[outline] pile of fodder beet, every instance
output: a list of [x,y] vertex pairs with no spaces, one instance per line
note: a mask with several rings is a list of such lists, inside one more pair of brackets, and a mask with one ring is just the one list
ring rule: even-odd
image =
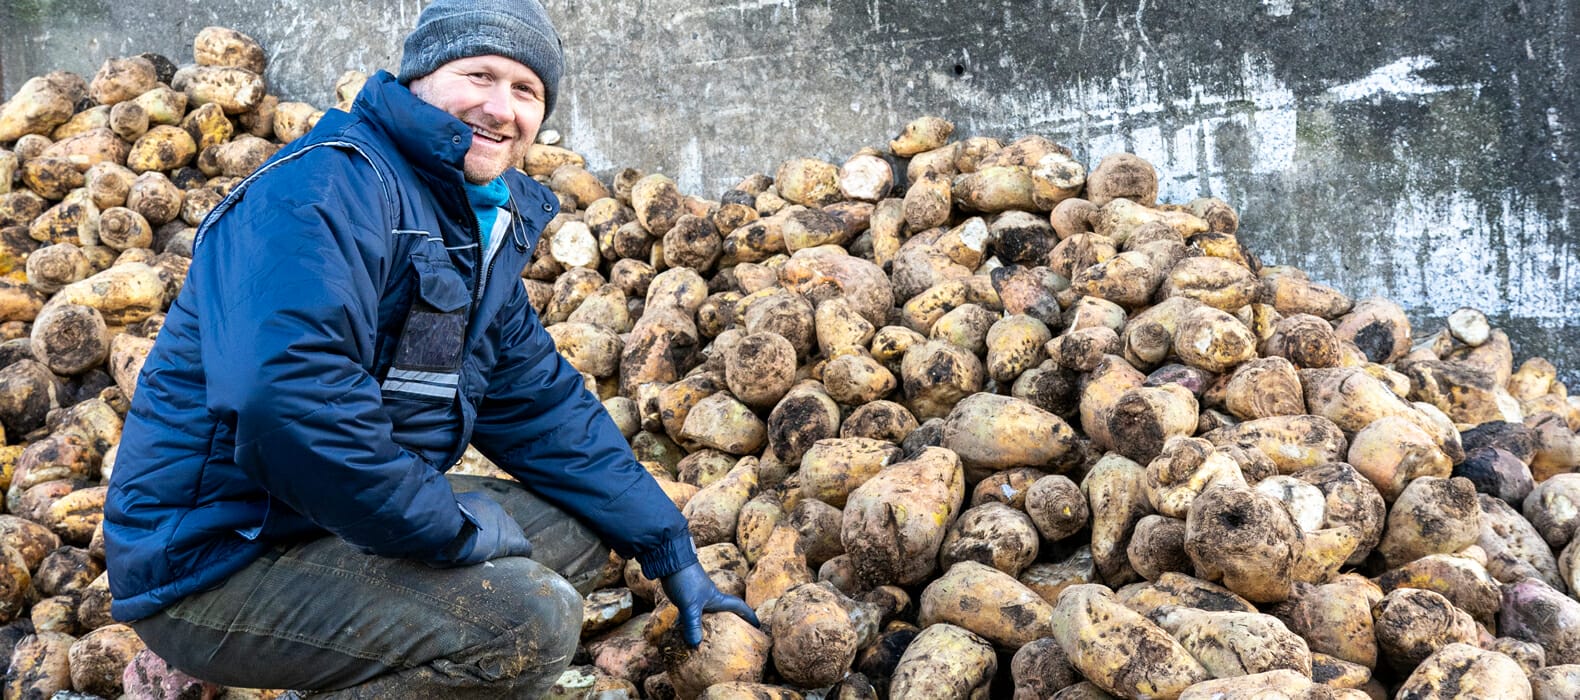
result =
[[[1506,335],[1468,308],[1441,329],[1413,329],[1399,305],[1381,298],[1354,300],[1295,269],[1266,264],[1237,240],[1238,214],[1220,199],[1160,203],[1154,167],[1132,154],[1112,154],[1089,166],[1044,137],[955,139],[950,122],[929,116],[839,164],[797,157],[709,199],[632,168],[601,178],[571,149],[538,144],[521,167],[559,194],[563,212],[545,230],[523,280],[549,333],[629,439],[635,455],[688,517],[703,563],[718,585],[758,610],[761,630],[729,614],[707,614],[703,646],[688,650],[675,631],[675,610],[633,563],[613,559],[585,609],[583,643],[557,697],[747,698],[1224,697],[1259,689],[1296,697],[1576,697],[1580,683],[1580,574],[1572,565],[1580,519],[1580,408],[1546,360],[1517,360]],[[0,633],[12,662],[5,697],[72,691],[106,696],[219,691],[165,668],[108,616],[99,521],[121,421],[140,365],[184,276],[194,226],[237,180],[311,125],[319,111],[264,95],[261,48],[230,30],[208,29],[195,42],[199,65],[176,70],[156,55],[109,61],[92,82],[60,72],[32,80],[0,107],[0,337],[0,421],[6,430]],[[361,82],[353,73],[335,87],[342,108]],[[473,452],[460,469],[498,474]]]

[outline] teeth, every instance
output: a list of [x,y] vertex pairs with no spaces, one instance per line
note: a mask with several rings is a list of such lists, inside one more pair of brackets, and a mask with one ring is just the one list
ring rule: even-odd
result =
[[505,140],[505,136],[479,127],[472,126],[472,130],[475,135],[481,136],[489,140],[497,143]]

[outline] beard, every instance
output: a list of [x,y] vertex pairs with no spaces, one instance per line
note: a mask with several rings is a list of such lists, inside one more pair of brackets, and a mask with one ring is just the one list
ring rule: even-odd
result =
[[491,149],[479,149],[478,141],[482,138],[474,134],[472,147],[468,151],[463,164],[463,171],[467,180],[474,184],[485,184],[494,180],[511,168],[522,163],[531,144],[530,140],[517,136],[510,142],[508,150],[501,152]]

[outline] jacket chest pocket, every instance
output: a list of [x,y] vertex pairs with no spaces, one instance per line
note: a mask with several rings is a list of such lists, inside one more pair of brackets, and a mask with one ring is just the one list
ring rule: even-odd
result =
[[412,254],[413,269],[417,279],[417,293],[396,346],[392,365],[381,387],[386,397],[446,403],[455,400],[464,356],[464,342],[471,298],[460,275],[447,260],[437,260],[423,250]]

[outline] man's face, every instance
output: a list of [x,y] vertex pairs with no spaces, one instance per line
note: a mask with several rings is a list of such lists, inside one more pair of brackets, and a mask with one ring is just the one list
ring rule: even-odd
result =
[[465,176],[471,183],[482,184],[494,180],[507,169],[520,163],[537,134],[544,117],[544,88],[538,75],[525,65],[502,56],[487,55],[458,59],[442,65],[432,73],[412,81],[408,87],[414,95],[459,119],[471,127],[473,138],[464,163]]

